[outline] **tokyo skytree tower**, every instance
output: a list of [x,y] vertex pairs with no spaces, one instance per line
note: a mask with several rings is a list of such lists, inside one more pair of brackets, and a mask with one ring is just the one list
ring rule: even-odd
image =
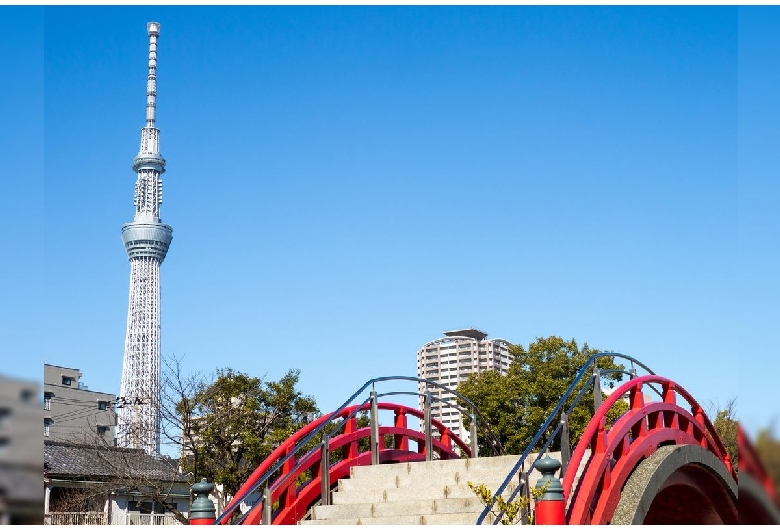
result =
[[159,280],[160,266],[165,258],[172,239],[172,227],[161,223],[162,183],[161,176],[164,172],[165,162],[159,151],[159,130],[155,127],[156,107],[156,74],[157,42],[160,24],[151,21],[147,26],[149,39],[149,51],[146,114],[146,125],[142,128],[139,155],[133,160],[133,169],[137,174],[134,199],[135,212],[133,221],[123,225],[121,237],[128,255],[131,267],[127,326],[118,410],[117,436],[119,446],[144,449],[148,453],[159,452],[160,438],[160,289]]

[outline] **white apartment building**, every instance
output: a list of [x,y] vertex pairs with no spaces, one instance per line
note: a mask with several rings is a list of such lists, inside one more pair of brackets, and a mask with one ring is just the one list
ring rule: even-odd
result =
[[[460,382],[466,380],[471,373],[493,370],[505,375],[511,359],[509,351],[510,343],[503,339],[488,339],[487,333],[473,328],[445,331],[443,337],[424,344],[417,353],[417,373],[419,378],[431,380],[455,390]],[[463,439],[468,439],[461,417],[460,411],[448,404],[456,404],[454,396],[446,391],[432,387],[432,417],[441,421]],[[419,383],[419,394],[425,394],[425,384]],[[422,410],[424,397],[420,397],[420,407]]]

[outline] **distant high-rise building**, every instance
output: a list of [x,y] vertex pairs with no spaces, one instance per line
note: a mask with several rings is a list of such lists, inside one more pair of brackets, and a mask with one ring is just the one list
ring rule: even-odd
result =
[[[443,332],[445,336],[425,344],[417,353],[417,373],[419,378],[431,380],[455,390],[460,382],[466,380],[470,374],[492,369],[505,375],[511,359],[509,351],[510,343],[503,339],[487,339],[487,333],[473,328],[468,328]],[[454,396],[444,390],[432,388],[432,417],[439,420],[461,437],[465,434],[460,412],[449,404],[455,404]],[[419,394],[425,393],[425,385],[419,384]],[[423,407],[423,397],[420,397],[420,407]]]
[[162,178],[166,163],[159,151],[159,131],[156,126],[156,87],[157,41],[160,27],[159,23],[151,22],[147,25],[149,40],[149,52],[147,85],[146,124],[141,131],[140,150],[133,163],[133,169],[137,174],[134,203],[135,211],[134,220],[122,227],[122,238],[131,266],[128,316],[118,413],[117,443],[122,447],[143,449],[150,453],[159,452],[160,432],[160,267],[167,254],[172,238],[172,227],[161,222],[160,207],[162,200]]
[[78,369],[58,366],[44,363],[44,392],[43,396],[44,422],[44,439],[52,441],[64,441],[76,443],[95,443],[106,446],[114,446],[115,440],[116,414],[115,410],[116,396],[112,394],[90,390],[80,379],[82,374]]

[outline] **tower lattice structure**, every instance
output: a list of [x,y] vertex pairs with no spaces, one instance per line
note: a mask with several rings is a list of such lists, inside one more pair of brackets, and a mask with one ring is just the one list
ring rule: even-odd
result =
[[143,449],[150,453],[159,452],[160,438],[160,267],[165,258],[172,239],[172,227],[161,222],[160,207],[162,200],[162,175],[165,170],[165,161],[159,153],[159,131],[156,126],[156,85],[157,45],[160,23],[150,22],[147,26],[149,41],[146,117],[146,125],[142,128],[139,154],[134,159],[132,168],[137,175],[134,199],[135,212],[133,221],[123,225],[121,237],[129,259],[131,268],[127,325],[118,412],[117,438],[119,446]]

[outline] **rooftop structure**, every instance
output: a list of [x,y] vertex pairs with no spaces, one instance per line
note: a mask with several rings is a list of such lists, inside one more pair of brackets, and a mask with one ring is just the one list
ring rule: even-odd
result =
[[479,341],[483,340],[487,338],[488,334],[480,330],[473,328],[465,328],[467,329],[452,330],[443,332],[444,335],[450,337],[469,337]]

